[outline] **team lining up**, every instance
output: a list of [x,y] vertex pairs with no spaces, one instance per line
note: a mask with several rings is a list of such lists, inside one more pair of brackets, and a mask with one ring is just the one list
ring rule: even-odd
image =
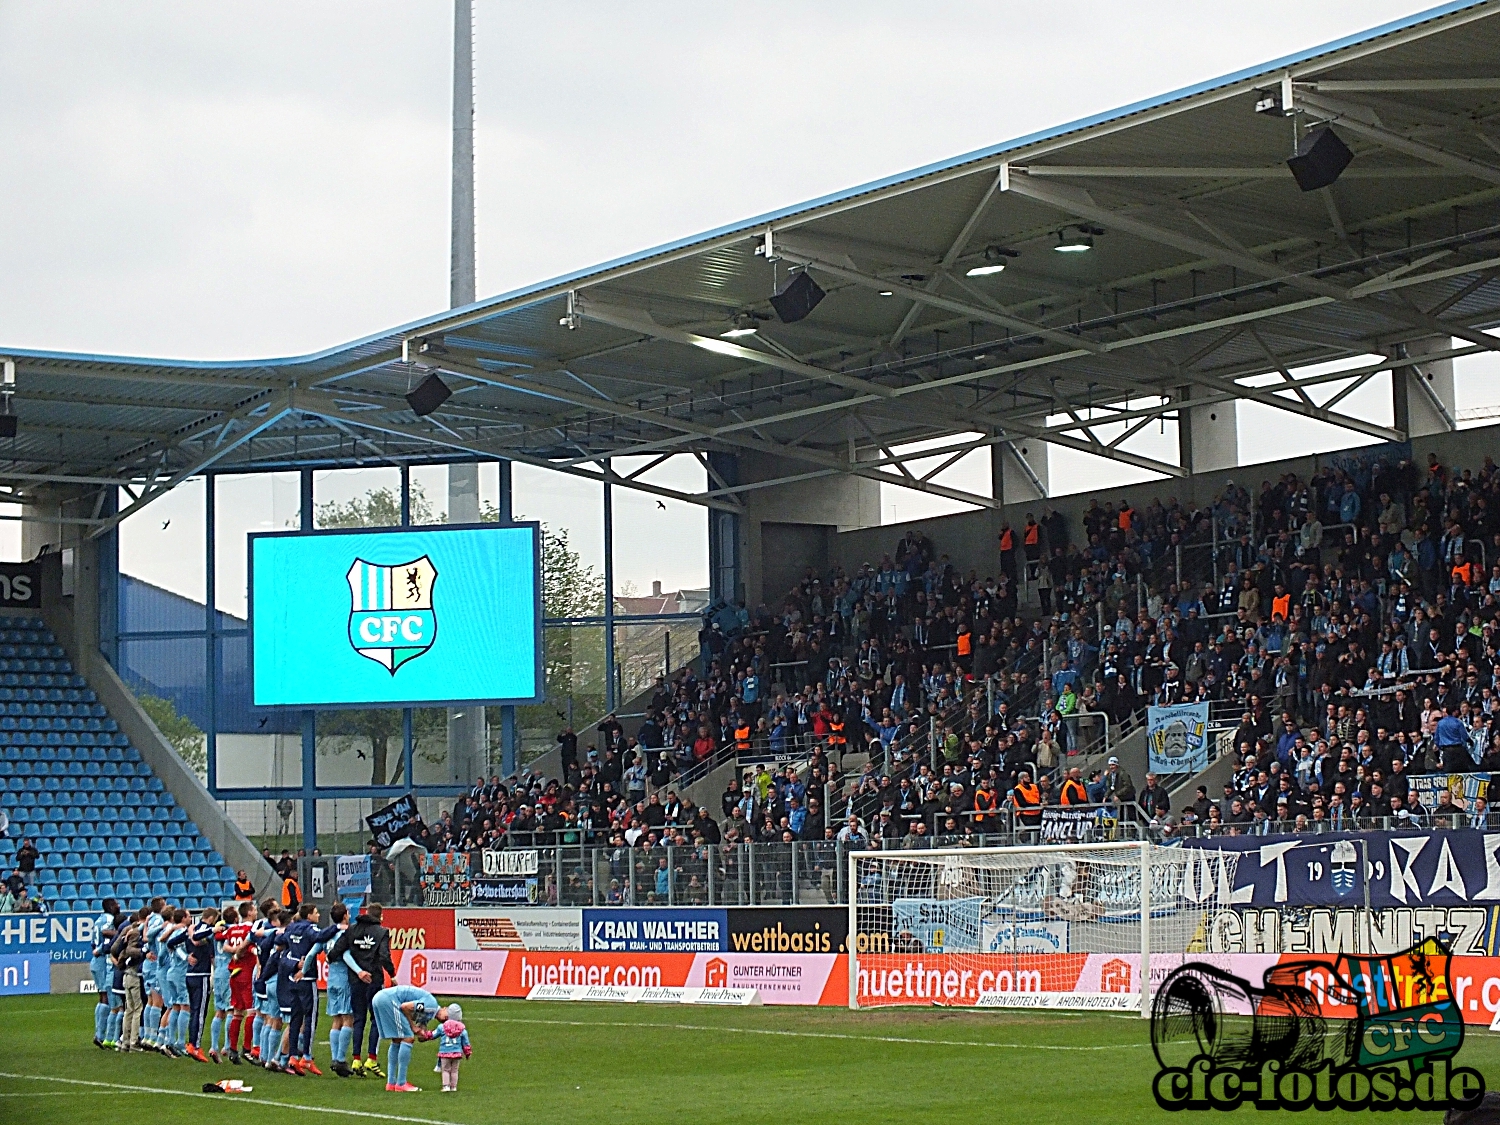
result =
[[[326,960],[331,1069],[336,1076],[384,1078],[388,1092],[420,1092],[407,1078],[414,1042],[437,1041],[443,1092],[457,1091],[459,1064],[473,1053],[459,1004],[444,1005],[422,988],[394,983],[395,970],[379,904],[368,905],[352,922],[343,903],[329,909],[330,925],[322,926],[318,907],[305,903],[294,909],[247,900],[193,914],[158,897],[128,916],[113,898],[103,901],[90,966],[99,998],[95,1010],[95,1046],[124,1053],[149,1051],[210,1064],[252,1065],[296,1077],[323,1076],[313,1054],[317,1014],[317,964],[320,953]],[[378,1065],[378,1040],[388,1040],[386,1069]],[[209,1049],[200,1046],[205,1025],[209,1028]],[[368,1051],[360,1054],[368,1026]]]

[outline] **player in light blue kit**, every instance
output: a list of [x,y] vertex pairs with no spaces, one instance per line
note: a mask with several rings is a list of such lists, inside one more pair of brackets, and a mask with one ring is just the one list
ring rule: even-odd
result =
[[160,960],[157,940],[166,921],[162,916],[166,906],[164,898],[156,897],[150,901],[144,936],[145,959],[142,965],[142,985],[146,998],[141,1020],[140,1045],[149,1049],[157,1049],[160,1042],[160,1028],[164,1006],[159,983]]
[[342,961],[335,961],[331,955],[340,935],[348,929],[348,908],[340,902],[330,909],[329,919],[338,930],[331,937],[313,947],[305,959],[299,972],[302,978],[315,977],[317,956],[321,951],[327,959],[327,987],[326,1012],[331,1021],[329,1041],[332,1060],[331,1068],[339,1077],[350,1077],[354,1075],[348,1063],[353,1034],[353,1008],[348,966]]
[[90,973],[95,985],[96,999],[94,1045],[101,1048],[112,1046],[110,1039],[111,1006],[110,1002],[113,968],[109,958],[109,951],[116,933],[115,916],[120,913],[117,899],[107,898],[101,904],[101,912],[95,919],[93,925],[94,940],[91,950]]
[[170,1057],[183,1057],[186,1053],[190,1015],[189,996],[187,980],[188,958],[187,942],[192,921],[184,908],[178,907],[173,910],[170,924],[163,927],[157,941],[161,952],[159,972],[159,984],[164,1002],[169,1009],[159,1050]]
[[386,1089],[390,1092],[421,1092],[419,1088],[407,1082],[407,1072],[411,1057],[413,1040],[417,1037],[417,1028],[425,1029],[426,1024],[434,1019],[442,1021],[447,1019],[447,1008],[439,1006],[435,996],[412,985],[395,985],[377,992],[371,1003],[371,1012],[375,1019],[380,1036],[390,1041],[388,1052],[388,1083]]
[[226,1061],[232,1046],[227,1039],[228,1021],[232,1011],[230,965],[231,955],[227,947],[229,928],[239,923],[238,907],[227,904],[214,930],[215,949],[211,977],[214,1013],[210,1026],[210,1046],[208,1057],[215,1063]]

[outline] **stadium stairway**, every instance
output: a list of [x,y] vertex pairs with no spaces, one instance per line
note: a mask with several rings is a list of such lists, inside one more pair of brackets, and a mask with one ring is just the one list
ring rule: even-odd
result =
[[0,617],[0,801],[10,820],[10,837],[0,841],[0,865],[11,867],[21,838],[32,837],[41,854],[37,891],[51,909],[92,910],[104,896],[135,903],[158,894],[189,907],[215,905],[233,895],[234,872],[147,763],[39,617]]
[[274,872],[168,743],[94,645],[91,651],[80,645],[73,629],[73,599],[61,597],[61,571],[56,554],[43,558],[43,609],[40,615],[0,615],[0,803],[10,819],[9,837],[0,841],[0,868],[10,871],[21,838],[32,837],[40,852],[38,890],[52,909],[95,910],[105,896],[136,904],[156,894],[189,908],[216,905],[232,897],[236,869],[245,869],[259,891],[275,885]]

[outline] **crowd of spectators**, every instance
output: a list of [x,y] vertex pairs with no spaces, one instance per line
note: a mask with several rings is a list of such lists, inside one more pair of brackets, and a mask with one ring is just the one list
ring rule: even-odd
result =
[[[659,683],[635,734],[608,715],[584,749],[571,727],[559,733],[560,776],[483,780],[427,830],[435,849],[559,842],[599,844],[610,866],[591,875],[619,895],[632,850],[650,858],[666,845],[689,857],[747,842],[856,843],[911,847],[979,841],[1007,829],[1033,827],[1046,804],[1094,805],[1164,836],[1213,831],[1261,833],[1376,826],[1488,824],[1483,796],[1421,804],[1406,782],[1411,773],[1500,770],[1500,740],[1493,739],[1500,606],[1500,475],[1492,461],[1460,472],[1431,457],[1421,470],[1405,459],[1358,458],[1262,483],[1257,495],[1231,481],[1206,505],[1092,501],[1074,526],[1053,507],[1002,530],[992,557],[960,565],[912,530],[878,563],[805,575],[775,612],[762,604],[735,629],[706,625],[700,662]],[[1172,807],[1168,779],[1148,775],[1139,787],[1117,761],[1090,757],[1106,718],[1116,738],[1140,722],[1147,704],[1208,701],[1217,727],[1231,729],[1235,769],[1225,792]],[[692,803],[684,788],[728,757],[766,762],[730,783],[716,809]],[[664,857],[635,871],[654,889]]]

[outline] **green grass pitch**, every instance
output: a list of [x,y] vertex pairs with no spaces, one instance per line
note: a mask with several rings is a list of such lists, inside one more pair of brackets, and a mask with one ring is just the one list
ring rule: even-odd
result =
[[[0,1000],[0,1122],[94,1123],[120,1119],[171,1125],[249,1118],[253,1102],[263,1107],[253,1120],[340,1122],[406,1121],[450,1125],[565,1122],[656,1125],[681,1120],[786,1124],[812,1121],[917,1125],[938,1120],[968,1125],[1157,1121],[1169,1119],[1151,1102],[1150,1081],[1155,1069],[1144,1020],[1115,1015],[912,1009],[865,1011],[779,1007],[732,1009],[463,1000],[476,1055],[463,1066],[458,1094],[440,1094],[433,1043],[417,1045],[410,1074],[422,1094],[387,1094],[377,1080],[282,1077],[250,1067],[211,1066],[152,1055],[121,1056],[92,1047],[93,997],[53,995]],[[1459,1058],[1500,1086],[1500,1036],[1472,1027]],[[249,1095],[202,1095],[204,1081],[235,1076],[255,1086]],[[1433,1114],[1389,1114],[1400,1123],[1438,1120]],[[326,1071],[326,1034],[315,1052]],[[1208,1113],[1186,1113],[1180,1120],[1210,1119]],[[1352,1116],[1316,1114],[1320,1122]]]

